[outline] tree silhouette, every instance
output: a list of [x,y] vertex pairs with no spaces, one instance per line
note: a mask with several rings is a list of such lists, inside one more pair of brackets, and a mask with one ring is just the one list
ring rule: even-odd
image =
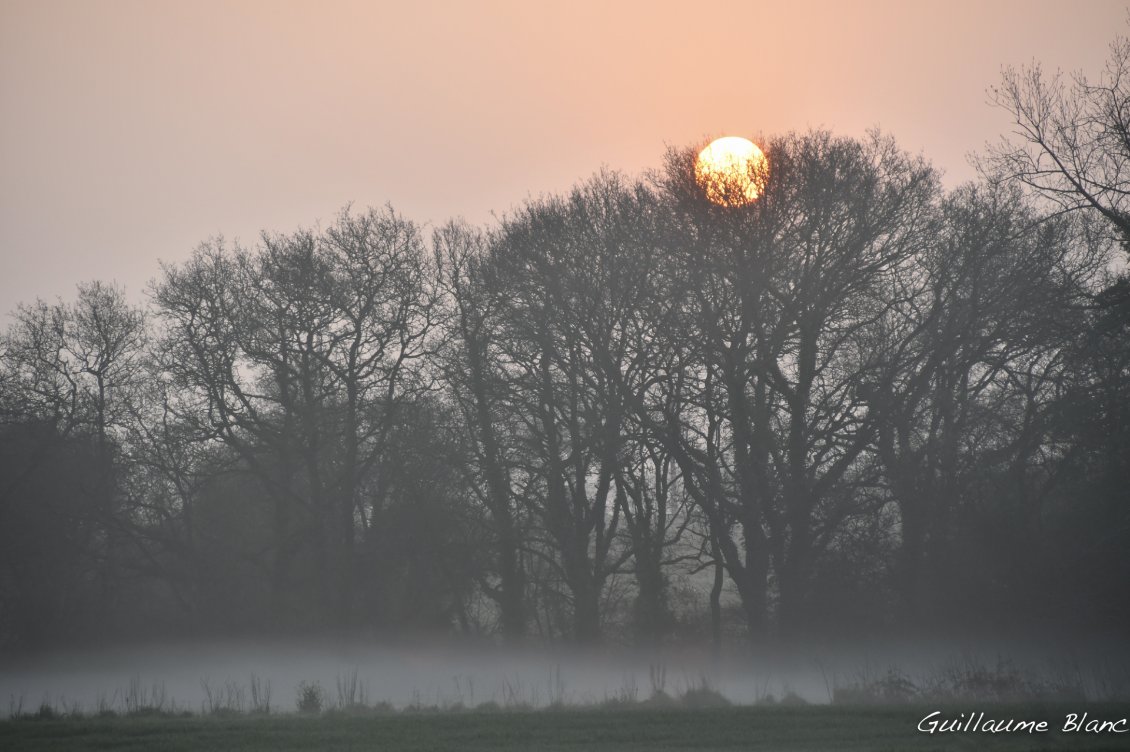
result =
[[991,148],[985,165],[988,171],[999,177],[1019,180],[1058,206],[1061,211],[1094,210],[1106,220],[1130,253],[1130,38],[1121,35],[1112,42],[1106,68],[1096,82],[1079,73],[1066,82],[1060,72],[1048,77],[1038,63],[1023,69],[1006,68],[1000,85],[990,89],[990,101],[1013,117],[1013,133]]

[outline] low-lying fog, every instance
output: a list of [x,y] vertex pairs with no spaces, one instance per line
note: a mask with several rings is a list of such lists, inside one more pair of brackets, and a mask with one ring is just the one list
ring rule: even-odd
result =
[[747,704],[792,693],[812,703],[830,702],[834,689],[886,674],[892,668],[913,679],[930,676],[958,664],[982,666],[991,671],[1002,665],[1054,681],[1068,681],[1085,689],[1089,698],[1100,699],[1125,690],[1130,672],[1130,652],[1122,641],[1103,646],[1097,642],[1030,645],[1003,644],[893,645],[779,650],[713,658],[709,651],[667,650],[648,654],[636,651],[559,649],[519,650],[433,646],[382,646],[353,640],[312,644],[232,642],[205,644],[178,644],[0,657],[0,697],[9,702],[0,715],[32,711],[42,703],[94,712],[101,706],[121,710],[129,693],[158,694],[178,709],[198,712],[207,708],[208,689],[215,695],[236,690],[248,706],[251,677],[270,687],[270,707],[276,711],[295,711],[299,684],[321,684],[327,708],[339,704],[339,684],[347,685],[356,674],[355,699],[370,705],[387,701],[397,708],[474,706],[493,701],[501,706],[598,703],[611,699],[647,700],[658,688],[673,696],[704,683],[735,703]]

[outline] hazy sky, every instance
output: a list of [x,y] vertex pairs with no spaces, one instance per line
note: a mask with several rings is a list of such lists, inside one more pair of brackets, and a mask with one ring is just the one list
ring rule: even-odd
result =
[[665,146],[692,144],[709,135],[756,135],[822,126],[852,136],[878,125],[943,168],[951,185],[974,175],[965,158],[1008,127],[1007,115],[986,105],[986,91],[1005,65],[1041,60],[1046,67],[1099,73],[1114,35],[1127,33],[1127,2],[916,2],[869,3],[479,2],[60,2],[0,0],[0,313],[27,299],[72,295],[75,282],[97,278],[116,280],[137,296],[158,270],[158,260],[182,260],[203,240],[217,234],[252,242],[262,228],[283,232],[331,219],[348,201],[360,206],[389,203],[412,219],[438,224],[455,215],[485,223],[531,194],[562,190],[604,165],[636,173],[659,165]]

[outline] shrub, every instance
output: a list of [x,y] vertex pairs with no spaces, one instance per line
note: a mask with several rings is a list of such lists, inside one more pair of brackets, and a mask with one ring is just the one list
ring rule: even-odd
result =
[[662,689],[653,691],[650,697],[642,703],[644,706],[656,708],[668,708],[675,707],[678,703],[678,701]]
[[298,686],[296,704],[298,712],[305,714],[320,714],[325,704],[325,692],[319,682],[312,682],[301,681]]
[[832,701],[836,704],[903,704],[916,699],[919,695],[918,687],[905,674],[894,668],[890,668],[885,675],[875,677],[864,674],[852,685],[834,687]]
[[732,704],[729,700],[710,684],[706,677],[702,677],[699,685],[690,687],[680,696],[680,703],[685,707],[694,709],[728,707]]

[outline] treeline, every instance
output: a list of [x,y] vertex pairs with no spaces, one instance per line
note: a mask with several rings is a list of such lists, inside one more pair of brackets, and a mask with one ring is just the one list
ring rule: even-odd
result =
[[14,646],[145,635],[306,633],[321,630],[500,635],[505,641],[700,641],[969,626],[1125,627],[1130,620],[1130,420],[1130,281],[1117,275],[1118,235],[1084,213],[1050,211],[1012,182],[987,180],[946,192],[932,167],[878,134],[863,141],[812,132],[776,138],[766,148],[770,169],[761,197],[747,206],[713,205],[694,180],[693,150],[675,150],[647,181],[602,172],[563,195],[531,200],[488,230],[456,222],[428,232],[389,209],[343,212],[326,229],[264,235],[253,248],[208,241],[183,263],[165,266],[141,308],[106,283],[82,284],[74,301],[19,306],[0,352],[0,638]]

